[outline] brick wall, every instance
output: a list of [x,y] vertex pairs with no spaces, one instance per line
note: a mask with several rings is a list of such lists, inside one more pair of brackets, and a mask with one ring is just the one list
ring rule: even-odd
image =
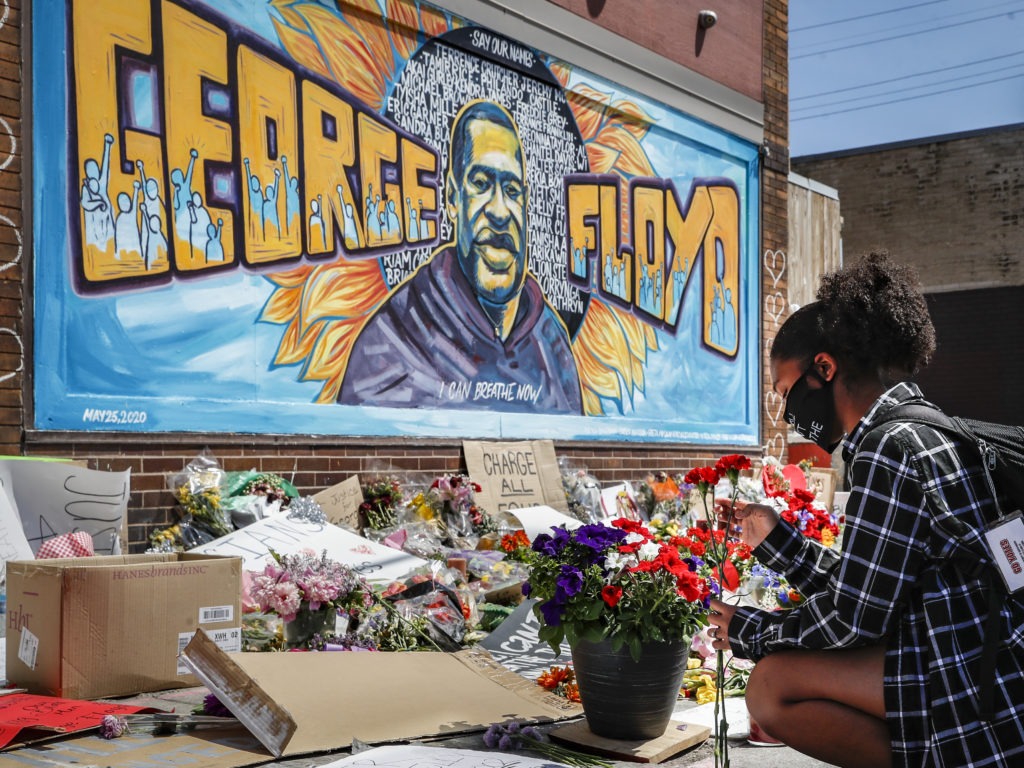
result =
[[847,257],[885,247],[895,258],[918,266],[925,288],[968,288],[1024,284],[1024,152],[1024,124],[838,153],[794,158],[793,170],[839,190],[843,220],[843,247]]
[[[728,3],[709,4],[704,0],[631,0],[627,2],[606,2],[602,0],[551,0],[551,2],[594,22],[623,37],[756,100],[761,100],[762,38],[760,18],[763,3],[759,0],[734,0]],[[719,21],[712,29],[704,30],[695,27],[699,12],[706,8],[714,9]],[[783,33],[786,28],[783,12]]]
[[0,454],[20,454],[23,422],[23,389],[27,381],[26,336],[23,271],[22,161],[23,157],[21,39],[21,20],[20,3],[7,3],[0,27]]
[[[790,270],[788,248],[788,184],[789,162],[788,127],[788,3],[784,0],[765,0],[763,100],[765,107],[765,136],[761,182],[762,280],[762,322],[764,345],[762,349],[762,370],[768,371],[768,352],[771,340],[788,314],[783,308],[789,305],[787,288]],[[762,383],[763,393],[762,424],[766,452],[780,459],[785,458],[787,427],[782,419],[782,401],[771,388],[770,376],[764,375]]]
[[[106,470],[132,469],[132,494],[129,506],[129,538],[132,551],[144,549],[149,532],[172,522],[174,499],[166,487],[166,473],[179,471],[201,451],[208,448],[226,470],[274,471],[292,481],[303,494],[315,492],[355,473],[369,473],[379,462],[410,471],[437,472],[464,469],[459,441],[377,440],[313,437],[301,438],[240,435],[102,435],[94,433],[42,433],[29,430],[23,403],[31,394],[25,316],[30,315],[31,293],[21,268],[22,202],[28,194],[23,188],[21,168],[22,126],[21,71],[20,9],[12,6],[0,34],[0,228],[0,453],[68,457],[85,460],[91,468]],[[768,0],[763,7],[768,21],[764,34],[763,88],[769,151],[762,178],[762,249],[786,249],[787,100],[786,37],[786,0]],[[652,445],[637,443],[556,443],[557,454],[578,466],[587,467],[602,481],[640,480],[647,470],[682,471],[722,454],[719,448]],[[765,423],[770,452],[777,455],[785,449],[784,434],[774,423]],[[781,281],[765,274],[763,291],[785,289],[785,276]],[[765,335],[775,334],[776,323],[767,324]]]

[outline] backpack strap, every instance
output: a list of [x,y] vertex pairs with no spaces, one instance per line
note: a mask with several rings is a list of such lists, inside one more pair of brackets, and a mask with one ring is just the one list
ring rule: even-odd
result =
[[890,407],[881,413],[878,421],[873,427],[892,422],[906,422],[921,423],[962,439],[977,450],[983,469],[987,488],[993,499],[998,517],[1003,518],[1004,514],[992,473],[997,467],[997,451],[983,440],[979,438],[963,419],[947,415],[936,407],[926,403],[921,399]]
[[[995,663],[1000,635],[1000,620],[1004,599],[1004,590],[987,553],[981,558],[966,544],[965,539],[971,531],[967,524],[953,515],[935,487],[922,487],[936,527],[952,541],[960,555],[950,558],[954,565],[967,578],[981,580],[988,595],[988,606],[983,633],[984,637],[978,672],[979,687],[977,707],[980,721],[991,721],[994,712]],[[960,420],[947,416],[937,409],[923,404],[913,403],[894,407],[882,413],[880,421],[872,427],[872,432],[891,422],[905,422],[922,423],[951,434],[965,438],[970,445],[977,446],[978,441]],[[896,442],[911,456],[919,475],[924,477],[912,447],[903,436],[893,435]],[[983,448],[981,454],[988,486],[998,508],[998,501]]]

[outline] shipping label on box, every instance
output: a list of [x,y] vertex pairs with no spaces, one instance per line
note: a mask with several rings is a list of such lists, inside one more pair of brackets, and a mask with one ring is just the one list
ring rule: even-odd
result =
[[241,558],[184,553],[157,554],[21,561],[8,563],[7,680],[34,693],[84,699],[123,695],[198,685],[195,677],[181,672],[178,657],[180,639],[203,627],[226,649],[238,650],[241,638]]

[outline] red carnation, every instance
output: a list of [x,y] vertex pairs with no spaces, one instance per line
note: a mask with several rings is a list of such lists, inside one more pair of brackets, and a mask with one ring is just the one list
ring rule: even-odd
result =
[[751,463],[749,457],[739,454],[731,454],[720,458],[715,464],[715,468],[720,475],[724,476],[731,472],[737,472],[751,469]]
[[684,482],[688,484],[697,486],[702,494],[707,492],[708,488],[716,485],[720,479],[720,475],[718,471],[715,467],[707,466],[695,468],[689,471],[684,478]]
[[611,608],[615,608],[622,596],[623,591],[620,587],[612,585],[607,585],[602,588],[601,595],[604,602]]

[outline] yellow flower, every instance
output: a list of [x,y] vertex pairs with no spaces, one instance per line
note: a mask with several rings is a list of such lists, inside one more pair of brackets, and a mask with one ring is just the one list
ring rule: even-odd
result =
[[704,704],[716,701],[718,697],[714,679],[709,675],[702,675],[700,679],[705,684],[697,690],[696,699],[698,704]]
[[696,657],[692,657],[687,659],[687,670],[699,669],[703,663],[701,659]]
[[823,546],[828,547],[832,547],[835,542],[835,537],[831,530],[827,528],[823,528],[821,532],[821,539]]

